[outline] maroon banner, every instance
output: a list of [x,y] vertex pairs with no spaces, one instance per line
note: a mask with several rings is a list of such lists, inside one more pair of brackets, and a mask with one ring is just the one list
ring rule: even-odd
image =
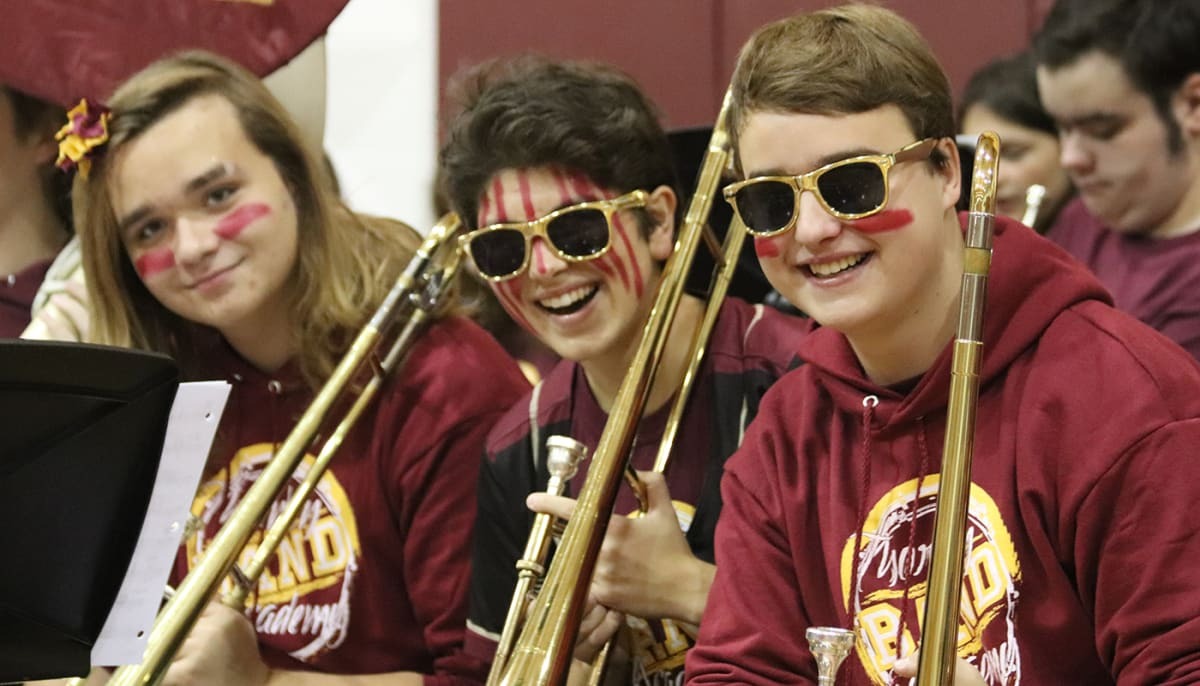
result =
[[188,48],[206,49],[235,60],[261,77],[284,65],[325,32],[348,0],[0,0],[0,83],[69,108],[84,96],[104,101],[120,82],[159,57]]

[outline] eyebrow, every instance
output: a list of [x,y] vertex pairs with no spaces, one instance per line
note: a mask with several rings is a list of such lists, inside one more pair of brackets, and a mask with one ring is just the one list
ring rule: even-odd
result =
[[[207,170],[193,178],[185,184],[183,195],[189,195],[201,189],[219,179],[232,175],[233,171],[232,166],[224,162],[218,162]],[[124,215],[119,222],[119,231],[123,233],[144,219],[153,212],[153,207],[147,203]]]
[[[834,152],[818,158],[817,163],[807,173],[833,163],[856,157],[867,155],[881,155],[886,154],[869,148],[854,148],[850,149]],[[779,166],[767,169],[750,171],[746,174],[746,178],[752,178],[764,176],[797,176],[790,171]]]
[[1094,112],[1077,117],[1062,119],[1055,119],[1055,123],[1059,128],[1070,127],[1076,127],[1099,124],[1104,125],[1124,122],[1127,118],[1121,114],[1110,112]]

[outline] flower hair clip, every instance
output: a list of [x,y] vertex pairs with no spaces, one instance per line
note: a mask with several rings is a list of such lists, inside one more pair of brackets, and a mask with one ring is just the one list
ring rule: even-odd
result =
[[56,134],[56,138],[59,142],[59,153],[56,163],[57,167],[68,173],[77,169],[85,180],[88,176],[92,160],[109,138],[108,124],[112,113],[106,106],[90,103],[85,97],[79,104],[67,113],[68,121]]

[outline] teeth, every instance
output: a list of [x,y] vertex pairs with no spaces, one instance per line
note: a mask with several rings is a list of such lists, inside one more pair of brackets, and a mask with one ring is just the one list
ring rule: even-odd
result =
[[835,261],[817,264],[815,263],[809,265],[810,270],[817,276],[830,276],[836,274],[857,264],[865,258],[864,253],[859,255],[849,256]]
[[567,307],[589,296],[595,288],[594,286],[585,286],[567,292],[549,299],[541,300],[540,304],[544,307],[552,309],[557,309]]

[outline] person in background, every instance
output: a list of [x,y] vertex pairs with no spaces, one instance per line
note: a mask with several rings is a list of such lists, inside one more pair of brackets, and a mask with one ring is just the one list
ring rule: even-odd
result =
[[[697,644],[687,657],[687,684],[814,684],[817,667],[804,638],[807,627],[839,627],[855,634],[839,683],[889,684],[916,672],[928,586],[961,286],[966,265],[964,220],[956,209],[961,179],[949,82],[927,43],[910,23],[882,6],[850,5],[792,16],[759,29],[742,49],[733,77],[730,125],[740,179],[724,190],[757,242],[764,272],[778,290],[822,325],[799,343],[800,366],[771,387],[721,482],[724,507],[716,533],[717,569]],[[957,615],[958,684],[1195,684],[1200,676],[1200,482],[1200,366],[1166,338],[1115,307],[1096,277],[1062,250],[1017,221],[996,217],[982,325],[982,348],[966,521],[962,599]]]
[[[0,84],[0,338],[17,338],[30,326],[35,298],[53,261],[70,237],[68,179],[54,167],[57,150],[55,133],[61,125],[63,110],[57,106]],[[83,304],[84,293],[80,284],[55,284],[58,294],[52,296],[58,308],[42,309],[44,323],[56,337],[79,338],[78,328],[86,329],[86,310]]]
[[[1029,214],[1033,216],[1032,227],[1043,233],[1052,225],[1060,209],[1074,195],[1070,179],[1059,163],[1060,150],[1054,122],[1042,107],[1037,91],[1036,64],[1030,51],[993,61],[972,75],[963,93],[958,110],[959,132],[973,136],[989,130],[999,134],[1001,141],[1001,171],[997,191],[997,213],[1019,221]],[[1029,190],[1036,185],[1043,189],[1041,195],[1029,196]]]
[[[186,379],[223,379],[233,386],[192,511],[201,525],[183,543],[172,578],[177,583],[205,553],[206,546],[304,411],[409,260],[420,237],[400,222],[356,215],[340,202],[317,153],[258,79],[228,60],[195,51],[161,59],[127,80],[111,97],[107,133],[92,139],[79,159],[73,194],[92,309],[92,341],[167,353],[177,360]],[[170,684],[472,683],[487,666],[462,652],[474,486],[485,435],[499,416],[528,388],[515,365],[491,337],[450,308],[425,331],[351,432],[248,599],[245,615],[212,601],[176,656],[165,681]],[[78,127],[94,131],[107,112],[92,103]],[[275,504],[276,511],[296,483],[296,475]]]
[[[449,202],[472,230],[463,240],[471,263],[512,318],[562,358],[531,393],[514,405],[489,436],[480,480],[467,648],[476,658],[492,659],[509,607],[534,510],[566,518],[574,502],[535,493],[546,488],[545,437],[562,433],[596,449],[618,389],[628,371],[656,296],[665,260],[672,254],[681,209],[672,152],[655,108],[629,76],[605,65],[525,57],[479,65],[458,76],[461,109],[453,119],[439,161]],[[713,572],[712,532],[721,508],[718,487],[725,458],[735,449],[766,388],[786,371],[809,322],[729,297],[722,304],[667,466],[661,474],[650,471],[686,365],[690,343],[705,307],[701,298],[683,297],[638,428],[630,463],[641,472],[648,491],[648,514],[638,519],[621,517],[637,507],[629,489],[621,488],[594,574],[589,607],[577,643],[572,678],[582,678],[601,647],[623,623],[632,631],[632,684],[676,683],[701,618]],[[587,475],[582,467],[571,488],[576,494]]]
[[1200,4],[1192,0],[1058,0],[1034,40],[1040,98],[1059,129],[1062,162],[1080,195],[1062,211],[1047,236],[1090,267],[1113,295],[1117,305],[1158,330],[1200,359],[1200,40]]

